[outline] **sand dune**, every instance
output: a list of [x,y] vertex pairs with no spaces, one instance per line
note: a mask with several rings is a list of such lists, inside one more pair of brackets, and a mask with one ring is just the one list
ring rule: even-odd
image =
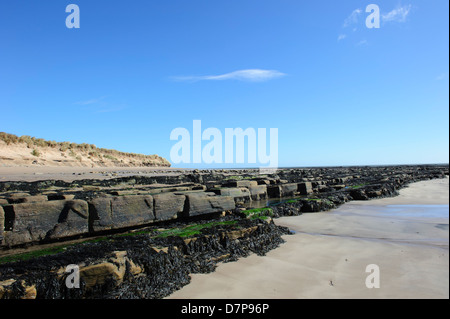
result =
[[170,163],[165,159],[157,155],[148,155],[129,153],[109,149],[99,148],[91,144],[79,144],[67,142],[58,142],[32,138],[28,136],[18,137],[14,135],[0,132],[0,167],[87,167],[91,168],[104,167],[169,167]]

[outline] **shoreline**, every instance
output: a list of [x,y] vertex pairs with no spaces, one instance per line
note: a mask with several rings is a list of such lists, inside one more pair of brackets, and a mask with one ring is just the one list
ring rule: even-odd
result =
[[[52,166],[31,165],[27,166],[0,166],[0,182],[30,182],[54,180],[61,180],[68,183],[85,179],[94,180],[106,180],[124,177],[130,177],[138,175],[146,177],[167,176],[176,176],[184,174],[200,173],[205,172],[218,172],[232,174],[237,174],[248,173],[256,177],[259,175],[259,168],[219,168],[205,169],[183,168],[156,166],[147,167],[143,166],[121,166],[99,167],[77,166]],[[346,169],[357,168],[362,169],[366,167],[376,168],[379,167],[435,167],[445,167],[449,164],[404,164],[402,165],[390,165],[384,166],[376,165],[368,166],[364,165],[344,166],[303,167],[279,168],[276,173],[277,174],[291,170],[302,170],[306,172],[311,172],[320,169]]]
[[[191,283],[168,297],[176,299],[181,298],[226,298],[240,299],[279,298],[292,299],[301,298],[449,298],[449,279],[448,218],[405,218],[400,216],[388,218],[380,218],[372,208],[382,209],[389,205],[447,205],[448,212],[448,192],[449,178],[413,183],[399,191],[399,195],[391,198],[375,199],[368,201],[351,201],[331,211],[276,219],[275,223],[295,231],[294,235],[282,237],[286,242],[263,257],[252,255],[232,263],[220,264],[214,273],[191,275]],[[368,264],[377,264],[380,269],[380,289],[368,289],[365,285],[365,280],[368,275],[365,270]]]
[[[349,201],[397,196],[398,191],[415,181],[429,181],[448,176],[448,167],[408,166],[387,168],[335,168],[315,170],[281,170],[278,175],[255,176],[253,171],[204,171],[194,170],[190,174],[122,177],[105,180],[87,179],[70,183],[52,180],[33,182],[0,182],[1,195],[0,222],[0,242],[4,249],[55,242],[64,243],[67,239],[107,235],[106,241],[100,240],[106,251],[96,249],[94,255],[89,249],[98,244],[94,241],[66,248],[51,247],[50,254],[44,249],[36,254],[44,257],[34,258],[35,253],[4,259],[7,272],[15,273],[14,267],[38,267],[23,276],[28,276],[27,287],[31,289],[42,276],[38,271],[48,271],[46,264],[67,263],[67,256],[76,253],[75,263],[80,263],[80,267],[86,267],[86,263],[96,267],[106,267],[110,260],[114,262],[117,250],[126,255],[131,250],[130,260],[138,267],[132,271],[123,268],[116,287],[109,287],[106,292],[94,296],[106,299],[116,294],[137,298],[162,298],[171,295],[173,286],[153,286],[152,273],[145,272],[155,260],[143,260],[133,243],[116,239],[143,235],[141,239],[150,240],[162,231],[161,224],[172,238],[168,243],[154,242],[155,247],[145,248],[163,255],[155,258],[174,258],[186,266],[179,269],[184,275],[213,272],[216,264],[228,266],[236,263],[220,263],[248,255],[246,250],[265,257],[256,264],[250,264],[248,278],[255,276],[249,287],[264,285],[258,292],[266,294],[273,280],[283,279],[287,284],[260,298],[303,298],[310,296],[300,291],[284,291],[293,278],[282,278],[291,274],[313,278],[307,271],[316,268],[317,251],[326,251],[323,246],[317,246],[318,238],[336,244],[358,235],[339,233],[330,241],[328,233],[320,232],[315,237],[311,230],[297,229],[302,224],[289,226],[298,232],[294,235],[289,235],[288,227],[281,226],[280,221],[296,222],[294,217],[278,218],[282,216],[316,217],[318,225],[327,225],[323,218],[334,215],[329,213],[311,214],[307,212],[329,211]],[[270,259],[272,255],[284,251],[283,246],[271,252],[281,243],[307,239],[309,235],[315,239],[300,247],[313,250],[301,260],[291,260],[291,251],[281,258]],[[280,204],[267,211],[250,209],[254,200],[280,198]],[[95,276],[98,283],[83,290],[84,297],[104,290],[103,276],[115,278],[114,271]],[[288,261],[293,269],[278,269],[270,264],[261,270],[259,266],[268,262],[277,263]],[[177,274],[166,273],[176,286],[189,284],[191,277],[178,281]],[[247,223],[247,228],[234,232],[232,224],[228,230],[219,225],[230,223]],[[193,298],[236,298],[236,293],[243,292],[242,287],[227,297],[220,294]],[[48,296],[48,289],[39,284],[34,296]],[[60,292],[50,289],[54,293],[71,298],[64,290],[64,282],[58,279]],[[12,287],[3,289],[8,295],[20,297],[20,290]],[[66,208],[76,210],[77,214],[69,214],[70,219],[60,219]],[[189,258],[200,258],[197,262],[208,267],[199,271]],[[183,252],[183,257],[171,256],[171,246]],[[334,265],[336,261],[324,259],[318,266]],[[21,275],[4,277],[20,284]],[[334,288],[339,280],[333,278],[324,280]],[[345,243],[329,250],[334,253],[345,247]],[[250,290],[241,298],[255,298]],[[238,265],[252,260],[255,256],[251,254]],[[302,270],[304,260],[314,263]],[[24,259],[15,266],[9,260]],[[239,244],[243,241],[254,240],[248,246]],[[273,228],[261,231],[266,222]],[[220,241],[216,243],[211,241],[211,233]],[[443,232],[449,221],[444,225],[437,225]],[[360,239],[358,249],[365,249]],[[215,223],[207,222],[216,218]],[[231,246],[231,256],[227,253]],[[233,281],[225,280],[225,285]],[[203,254],[206,247],[209,253]],[[201,221],[203,226],[195,225]],[[74,263],[73,256],[68,259]],[[428,256],[422,260],[431,260]]]

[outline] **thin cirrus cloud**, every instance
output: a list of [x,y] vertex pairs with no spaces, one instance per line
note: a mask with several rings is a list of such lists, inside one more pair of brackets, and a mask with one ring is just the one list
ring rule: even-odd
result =
[[368,41],[365,39],[364,39],[360,41],[355,45],[357,46],[361,46],[368,45]]
[[[352,11],[352,12],[344,21],[342,28],[348,28],[352,26],[353,26],[352,30],[354,33],[357,29],[357,25],[359,21],[360,17],[362,13],[362,9],[358,8]],[[340,33],[337,39],[338,42],[343,40],[347,38],[347,34],[341,34]]]
[[362,13],[362,10],[358,8],[358,9],[353,10],[351,14],[345,19],[343,26],[345,28],[358,23],[359,17]]
[[337,40],[340,41],[346,38],[348,36],[345,34],[341,34],[339,35]]
[[[411,12],[412,6],[411,4],[407,5],[399,6],[392,10],[388,12],[380,15],[384,22],[406,22],[406,19],[410,12]],[[358,24],[363,11],[359,7],[358,9],[353,10],[351,14],[345,19],[343,24],[343,28],[346,28]]]
[[104,97],[97,98],[81,101],[76,102],[73,104],[82,105],[87,105],[96,104],[102,101],[105,97],[103,96]]
[[106,96],[101,96],[103,97],[88,99],[90,100],[85,100],[76,102],[73,104],[82,106],[82,108],[87,109],[94,113],[106,113],[117,112],[127,108],[127,105],[125,104],[110,103],[106,101],[105,100]]
[[[410,13],[412,8],[411,4],[408,5],[398,6],[394,9],[386,13],[380,15],[381,20],[385,23],[391,22],[404,23],[407,21],[407,18]],[[352,31],[355,32],[359,24],[364,24],[363,18],[363,9],[358,8],[352,11],[352,12],[344,21],[342,28],[347,28],[352,27]],[[343,40],[347,38],[347,34],[342,33],[338,35],[338,42]],[[357,44],[358,45],[368,43],[364,40]]]
[[194,82],[199,81],[214,81],[233,80],[255,82],[263,82],[284,76],[287,74],[274,70],[252,69],[247,69],[243,70],[240,70],[218,75],[192,76],[176,76],[172,77],[173,80],[180,81]]
[[412,5],[406,5],[404,6],[400,6],[385,14],[381,15],[383,21],[386,22],[406,22],[406,19],[409,14],[411,10]]

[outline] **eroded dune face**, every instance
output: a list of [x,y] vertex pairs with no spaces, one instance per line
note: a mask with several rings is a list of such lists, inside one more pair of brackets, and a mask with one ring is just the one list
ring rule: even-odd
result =
[[0,166],[16,167],[31,166],[66,167],[170,167],[170,163],[165,159],[157,155],[148,155],[120,152],[121,151],[98,148],[94,145],[85,143],[81,144],[66,142],[57,142],[34,138],[26,136],[18,137],[14,135],[5,133],[0,133]]

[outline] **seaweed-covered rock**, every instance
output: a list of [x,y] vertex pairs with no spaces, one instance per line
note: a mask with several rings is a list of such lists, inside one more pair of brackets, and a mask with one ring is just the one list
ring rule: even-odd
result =
[[331,200],[327,199],[310,199],[306,200],[301,200],[302,204],[301,212],[317,212],[326,211],[335,208],[336,206]]
[[301,210],[303,205],[302,201],[298,200],[293,200],[291,201],[284,202],[277,205],[275,205],[271,206],[273,213],[273,217],[278,218],[276,217],[289,216],[298,216],[302,214],[302,210]]
[[[189,273],[205,273],[213,271],[219,261],[232,261],[252,253],[263,255],[284,242],[282,235],[289,234],[289,230],[261,220],[231,219],[218,219],[214,227],[205,227],[199,234],[186,238],[177,236],[161,237],[152,232],[130,236],[111,236],[106,240],[92,242],[71,246],[61,253],[8,264],[0,264],[0,298],[22,298],[26,296],[33,298],[162,298],[190,282]],[[65,283],[68,275],[65,271],[68,264],[79,264],[80,278],[80,288],[68,288]],[[221,221],[233,221],[227,223]]]
[[368,200],[369,198],[369,197],[366,193],[364,189],[353,189],[352,191],[351,189],[350,196],[355,200]]

